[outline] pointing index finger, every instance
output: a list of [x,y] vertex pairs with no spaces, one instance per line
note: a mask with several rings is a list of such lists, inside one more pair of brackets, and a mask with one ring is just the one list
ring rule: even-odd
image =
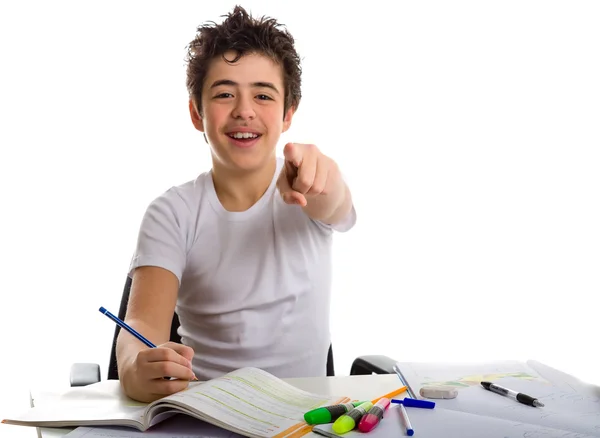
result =
[[303,154],[303,149],[301,144],[293,143],[287,143],[284,148],[283,153],[286,160],[292,162],[294,166],[298,167],[302,164]]

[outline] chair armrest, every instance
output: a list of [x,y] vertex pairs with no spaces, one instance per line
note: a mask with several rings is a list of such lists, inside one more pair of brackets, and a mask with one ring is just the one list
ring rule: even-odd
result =
[[354,375],[381,374],[394,374],[393,367],[397,361],[394,359],[384,355],[366,355],[357,357],[353,362],[351,368],[350,375]]
[[73,387],[80,386],[84,386],[95,383],[100,382],[101,378],[100,373],[100,368],[98,364],[92,363],[75,363],[71,365],[70,376],[70,386]]

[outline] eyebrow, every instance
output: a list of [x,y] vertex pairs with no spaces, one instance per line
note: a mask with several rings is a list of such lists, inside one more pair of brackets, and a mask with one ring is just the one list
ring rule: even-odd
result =
[[[249,85],[255,88],[268,88],[274,91],[279,94],[279,90],[277,88],[274,84],[269,82],[260,81],[258,82],[254,82]],[[240,85],[234,81],[226,79],[221,79],[223,80],[218,80],[213,83],[210,88],[212,89],[219,86],[223,85],[234,86]]]

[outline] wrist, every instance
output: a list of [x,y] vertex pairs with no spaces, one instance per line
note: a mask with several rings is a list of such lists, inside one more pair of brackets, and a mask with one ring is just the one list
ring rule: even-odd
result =
[[340,179],[340,185],[333,191],[328,194],[318,196],[315,200],[318,205],[319,206],[314,210],[318,212],[316,219],[330,223],[336,222],[345,216],[349,212],[352,203],[349,189],[343,180]]

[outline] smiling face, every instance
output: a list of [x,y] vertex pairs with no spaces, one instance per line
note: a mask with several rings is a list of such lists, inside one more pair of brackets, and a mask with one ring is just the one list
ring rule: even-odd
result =
[[[210,145],[213,159],[213,166],[235,171],[256,171],[267,167],[275,157],[275,148],[282,132],[286,131],[290,126],[294,111],[291,107],[284,115],[284,88],[282,68],[271,59],[261,54],[246,54],[234,63],[226,62],[221,56],[212,60],[203,85],[201,108],[197,108],[190,100],[190,112],[194,126],[200,131],[204,132]],[[232,61],[235,57],[235,53],[226,53],[225,58]]]

